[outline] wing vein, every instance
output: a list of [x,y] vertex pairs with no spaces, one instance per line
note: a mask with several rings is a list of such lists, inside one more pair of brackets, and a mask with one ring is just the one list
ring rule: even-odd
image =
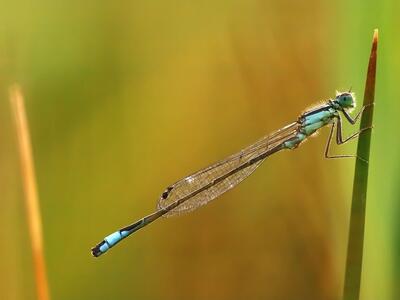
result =
[[294,122],[262,138],[256,142],[233,155],[210,166],[192,174],[178,181],[167,188],[158,201],[157,208],[160,209],[172,208],[165,216],[167,217],[189,212],[194,210],[204,205],[235,186],[249,176],[269,155],[269,151],[276,148],[286,140],[294,136],[298,130],[299,124]]

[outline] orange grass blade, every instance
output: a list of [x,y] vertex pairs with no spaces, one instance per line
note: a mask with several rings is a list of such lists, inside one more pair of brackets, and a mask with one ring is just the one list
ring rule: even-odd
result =
[[27,221],[29,229],[33,258],[37,293],[37,300],[50,300],[48,283],[46,273],[43,245],[42,228],[39,201],[36,184],[34,166],[29,132],[25,110],[23,95],[19,86],[16,85],[10,88],[10,98],[11,106],[13,111],[17,135],[24,192],[25,196],[25,201]]
[[[347,255],[343,300],[358,300],[360,296],[360,285],[361,281],[364,235],[368,174],[368,164],[359,159],[356,162],[350,221]],[[378,38],[378,30],[375,29],[373,37],[372,45],[367,74],[363,105],[366,106],[374,103],[376,71]],[[371,130],[367,130],[360,136],[358,141],[357,156],[369,160],[371,134]],[[360,128],[367,128],[372,126],[373,112],[373,106],[368,106],[362,116]]]

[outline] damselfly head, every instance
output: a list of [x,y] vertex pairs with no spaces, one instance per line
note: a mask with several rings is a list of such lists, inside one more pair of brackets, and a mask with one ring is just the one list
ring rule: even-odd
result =
[[336,94],[335,102],[342,108],[347,110],[348,109],[352,109],[356,107],[355,95],[351,92],[342,92]]

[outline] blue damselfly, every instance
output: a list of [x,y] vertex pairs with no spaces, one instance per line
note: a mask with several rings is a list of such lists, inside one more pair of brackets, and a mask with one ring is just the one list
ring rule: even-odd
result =
[[[118,230],[107,237],[92,249],[92,254],[96,257],[104,253],[119,242],[134,232],[163,216],[173,216],[192,211],[214,199],[235,186],[250,175],[268,156],[285,149],[295,149],[305,140],[326,125],[332,125],[325,151],[325,158],[333,158],[354,157],[354,155],[329,155],[329,150],[335,129],[336,127],[336,142],[339,146],[356,137],[363,131],[370,128],[364,128],[344,139],[342,133],[342,115],[350,124],[354,125],[366,107],[362,107],[359,113],[353,118],[349,114],[356,104],[354,94],[350,92],[337,93],[336,97],[301,114],[298,120],[262,138],[255,143],[237,153],[206,168],[190,175],[169,186],[161,195],[155,212],[130,225]],[[363,158],[358,158],[366,162]]]

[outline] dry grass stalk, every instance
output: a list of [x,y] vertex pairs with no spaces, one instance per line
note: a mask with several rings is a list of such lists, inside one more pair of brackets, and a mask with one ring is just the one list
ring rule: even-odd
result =
[[42,300],[49,300],[50,298],[45,263],[43,247],[42,227],[38,195],[35,177],[35,173],[31,146],[28,125],[25,111],[24,100],[20,87],[16,85],[10,88],[10,101],[13,112],[18,140],[18,147],[19,151],[25,201],[26,213],[31,243],[34,266],[37,294],[37,299]]

